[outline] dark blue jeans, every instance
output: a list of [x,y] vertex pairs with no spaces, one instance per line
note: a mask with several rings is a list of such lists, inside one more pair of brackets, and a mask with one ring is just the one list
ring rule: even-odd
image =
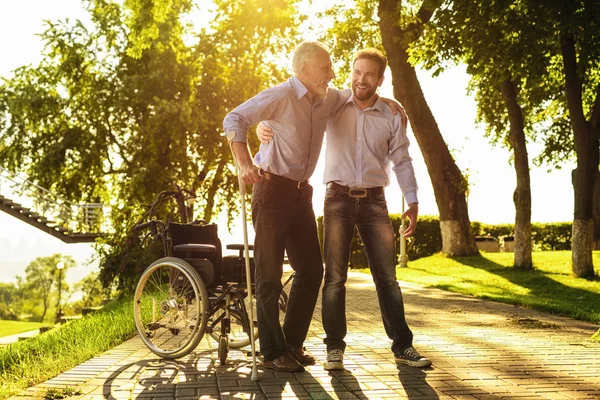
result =
[[[257,309],[260,349],[266,360],[273,360],[284,354],[286,344],[298,347],[302,347],[310,325],[323,276],[323,266],[312,203],[312,188],[309,184],[303,189],[297,189],[293,184],[275,183],[264,179],[253,186],[252,215],[255,232],[254,255],[256,270],[256,289]],[[290,291],[288,304],[282,328],[280,323],[278,301],[282,286],[283,261],[285,250],[295,274]]]
[[324,341],[328,350],[337,349],[345,349],[346,344],[344,340],[347,330],[345,303],[346,292],[345,285],[347,278],[348,264],[352,237],[356,226],[363,242],[376,288],[384,326],[387,334],[392,341],[392,351],[399,352],[412,345],[413,334],[406,323],[402,295],[396,279],[395,268],[395,240],[384,194],[370,198],[352,198],[347,195],[327,188],[324,211],[324,234],[325,280],[322,295],[322,318],[326,336]]

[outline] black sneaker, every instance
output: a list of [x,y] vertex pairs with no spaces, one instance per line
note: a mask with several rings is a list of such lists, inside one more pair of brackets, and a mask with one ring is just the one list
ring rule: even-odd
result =
[[323,368],[326,370],[344,370],[343,360],[344,352],[342,349],[333,349],[328,351],[327,352],[327,358]]
[[428,359],[420,355],[416,349],[412,345],[404,350],[400,353],[395,353],[395,362],[398,364],[406,364],[413,367],[428,367],[433,363]]

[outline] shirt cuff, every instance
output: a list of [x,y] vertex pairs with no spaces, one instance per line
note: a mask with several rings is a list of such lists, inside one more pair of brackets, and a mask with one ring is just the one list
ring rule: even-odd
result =
[[244,131],[231,129],[227,131],[226,132],[226,136],[229,141],[229,136],[232,131],[234,134],[234,138],[230,141],[234,142],[238,142],[247,143],[247,132],[242,132]]
[[416,203],[418,203],[418,200],[416,192],[412,192],[405,195],[405,199],[407,204]]

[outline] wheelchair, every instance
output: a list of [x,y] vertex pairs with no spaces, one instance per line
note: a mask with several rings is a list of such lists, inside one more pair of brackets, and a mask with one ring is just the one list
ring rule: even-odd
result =
[[[203,221],[184,224],[170,222],[166,224],[159,220],[153,220],[134,227],[136,231],[149,230],[148,236],[162,241],[164,257],[153,262],[141,275],[134,294],[134,317],[137,330],[142,340],[150,351],[162,358],[175,359],[185,356],[194,350],[207,332],[218,344],[218,355],[221,365],[225,364],[230,349],[241,349],[251,344],[250,328],[254,330],[254,339],[258,338],[257,322],[249,320],[249,306],[253,308],[256,317],[256,306],[248,297],[243,244],[226,245],[228,250],[239,251],[237,255],[223,256],[216,224],[208,224]],[[279,300],[280,310],[284,312],[287,307],[287,296],[283,290]],[[254,287],[254,262],[251,258],[252,283]]]

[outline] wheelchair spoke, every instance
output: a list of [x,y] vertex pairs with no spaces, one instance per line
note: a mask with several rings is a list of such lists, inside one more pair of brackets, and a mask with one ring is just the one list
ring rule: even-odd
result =
[[187,264],[180,260],[167,258],[159,260],[151,265],[144,273],[136,289],[134,307],[136,323],[140,336],[149,349],[159,356],[166,358],[178,358],[193,351],[203,335],[207,319],[205,311],[208,307],[208,301],[205,287],[195,271]]

